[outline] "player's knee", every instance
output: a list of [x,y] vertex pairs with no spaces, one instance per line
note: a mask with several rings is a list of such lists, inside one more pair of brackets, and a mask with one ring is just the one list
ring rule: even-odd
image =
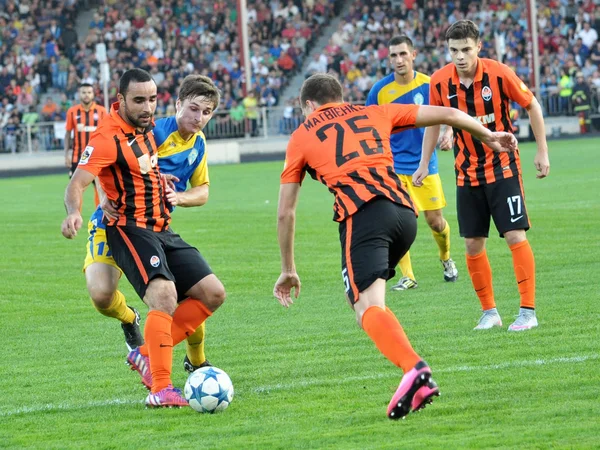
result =
[[465,241],[466,253],[471,256],[475,256],[481,253],[485,248],[485,244],[486,238],[466,238]]
[[172,316],[174,313],[177,306],[177,292],[174,283],[163,278],[154,278],[149,284],[144,297],[144,301],[148,306],[149,308],[163,312]]
[[526,240],[526,234],[525,230],[510,230],[512,231],[505,232],[504,235],[506,241],[509,246],[511,246],[519,243]]
[[109,308],[112,302],[115,291],[114,287],[104,283],[88,283],[87,288],[92,301],[97,308],[101,309],[105,309]]
[[209,293],[206,303],[208,308],[214,311],[220,307],[224,302],[226,297],[226,293],[223,285],[219,282],[220,283],[216,283]]
[[429,227],[434,231],[438,232],[438,233],[442,232],[445,228],[446,224],[446,222],[442,214],[440,213],[441,214],[431,215],[426,215],[426,220],[428,224]]

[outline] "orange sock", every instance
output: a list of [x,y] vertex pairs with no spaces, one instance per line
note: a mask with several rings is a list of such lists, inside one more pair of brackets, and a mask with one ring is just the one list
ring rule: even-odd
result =
[[394,364],[402,369],[405,373],[411,370],[421,359],[418,354],[414,351],[403,329],[392,311],[386,308],[386,310],[376,306],[371,306],[364,313],[362,319],[362,326],[364,330],[384,356]]
[[488,310],[496,307],[494,297],[492,282],[492,272],[485,248],[482,252],[474,256],[466,254],[466,260],[467,266],[473,286],[482,306],[482,310]]
[[97,189],[94,186],[94,198],[95,206],[97,207],[99,205],[100,201]]
[[175,346],[194,333],[196,330],[212,313],[200,300],[189,298],[179,303],[173,316],[173,322],[171,330],[173,342],[173,346]]
[[172,317],[162,311],[152,310],[148,313],[144,331],[145,344],[149,358],[152,377],[152,393],[156,393],[165,388],[171,383],[172,357],[173,347],[173,343],[171,335]]
[[[174,347],[196,331],[196,330],[212,313],[204,304],[197,300],[189,298],[180,302],[175,311],[171,328],[171,335]],[[149,356],[147,342],[138,348],[140,352],[143,356]]]
[[533,252],[528,241],[526,240],[510,246],[512,254],[514,270],[520,295],[520,307],[535,309],[535,287],[536,282],[535,275],[535,261]]

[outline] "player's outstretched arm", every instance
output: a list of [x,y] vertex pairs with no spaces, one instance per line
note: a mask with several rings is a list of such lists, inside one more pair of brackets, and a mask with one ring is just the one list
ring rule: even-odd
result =
[[546,139],[546,133],[542,109],[539,103],[534,97],[531,102],[527,107],[529,117],[531,126],[537,145],[537,152],[534,161],[534,165],[537,171],[538,171],[537,178],[543,178],[549,175],[550,167],[548,152],[548,147]]
[[73,239],[76,235],[82,224],[81,210],[83,194],[84,190],[92,183],[95,177],[94,175],[84,170],[77,168],[66,189],[64,201],[67,215],[62,224],[61,229],[63,236],[69,239]]
[[299,297],[301,285],[300,280],[296,272],[294,257],[295,212],[299,195],[300,183],[286,183],[280,185],[280,191],[278,209],[278,218],[277,231],[281,257],[281,274],[274,287],[273,293],[283,307],[289,307],[293,302],[291,295],[292,289],[295,289],[295,297]]
[[419,127],[444,124],[467,131],[470,134],[490,147],[493,151],[500,152],[511,152],[516,150],[517,146],[517,141],[513,134],[493,132],[486,128],[478,121],[467,114],[457,109],[444,107],[432,106],[421,106],[418,111],[415,126]]

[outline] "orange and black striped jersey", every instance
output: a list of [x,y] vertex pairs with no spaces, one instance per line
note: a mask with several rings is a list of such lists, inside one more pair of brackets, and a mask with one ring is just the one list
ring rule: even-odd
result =
[[[450,63],[432,75],[430,81],[430,105],[454,107],[477,119],[490,130],[512,132],[512,122],[510,117],[511,101],[515,101],[523,107],[528,107],[533,98],[533,94],[510,67],[494,60],[479,58],[473,82],[468,88],[461,84],[454,64]],[[500,179],[516,176],[521,172],[519,152],[509,153],[496,153],[466,132],[455,128],[454,133],[455,170],[458,186],[475,186],[492,183]]]
[[340,222],[353,214],[363,205],[376,197],[384,197],[398,204],[403,205],[415,210],[414,206],[407,192],[403,189],[400,181],[393,168],[393,157],[390,146],[390,134],[414,127],[419,106],[415,105],[388,104],[384,105],[362,106],[345,103],[331,103],[322,106],[310,115],[292,135],[288,144],[286,154],[286,162],[281,178],[281,183],[301,183],[307,171],[314,179],[325,184],[335,196],[334,209],[334,220]]
[[73,133],[73,146],[72,163],[77,164],[81,157],[83,150],[87,145],[90,139],[91,135],[97,128],[100,121],[107,113],[105,108],[93,102],[88,111],[85,110],[81,104],[73,106],[67,110],[66,130]]
[[107,197],[116,203],[120,218],[116,221],[104,218],[106,225],[133,225],[155,231],[163,231],[167,229],[170,221],[170,214],[165,204],[163,187],[158,166],[158,152],[151,127],[141,132],[124,121],[118,113],[119,104],[115,103],[106,117],[92,136],[80,159],[78,168],[85,170],[98,177]]

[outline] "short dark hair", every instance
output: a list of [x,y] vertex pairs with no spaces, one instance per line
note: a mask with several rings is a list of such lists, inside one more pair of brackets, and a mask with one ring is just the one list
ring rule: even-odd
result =
[[445,37],[446,41],[453,40],[462,40],[471,38],[478,42],[480,37],[480,33],[478,28],[476,24],[469,20],[459,20],[450,26],[446,32]]
[[88,83],[82,83],[79,85],[79,89],[82,88],[88,88],[88,87],[93,89],[95,87],[92,84]]
[[332,102],[339,102],[343,101],[343,88],[339,81],[332,75],[321,73],[311,75],[308,79],[306,79],[301,88],[300,99],[301,105],[304,106],[307,100],[313,101],[322,105]]
[[392,46],[404,44],[407,44],[410,48],[414,48],[414,45],[412,40],[406,35],[401,35],[399,36],[394,36],[389,40],[388,44],[388,48]]
[[179,89],[178,98],[181,102],[198,97],[205,97],[213,103],[213,110],[216,110],[219,105],[221,95],[220,91],[214,83],[212,79],[206,76],[193,74],[185,77]]
[[126,96],[127,91],[131,82],[142,83],[150,81],[154,81],[151,75],[147,71],[138,68],[134,68],[124,72],[119,81],[119,93],[124,96]]

